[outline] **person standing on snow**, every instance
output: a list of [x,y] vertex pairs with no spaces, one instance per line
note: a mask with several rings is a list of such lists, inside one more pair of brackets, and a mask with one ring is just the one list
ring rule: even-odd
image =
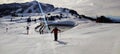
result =
[[27,32],[27,36],[29,33],[29,26],[26,27]]
[[60,31],[62,30],[60,30],[56,27],[50,32],[53,33],[54,33],[54,41],[57,41],[58,39],[58,32]]
[[6,28],[6,32],[8,32],[8,28]]
[[32,21],[30,16],[28,19],[27,17],[27,24],[28,24]]
[[8,28],[9,29],[7,24],[6,27],[6,32],[8,32]]

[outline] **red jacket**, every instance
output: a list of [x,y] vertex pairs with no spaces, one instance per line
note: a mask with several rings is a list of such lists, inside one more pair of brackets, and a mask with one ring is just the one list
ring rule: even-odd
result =
[[53,32],[51,33],[58,34],[58,31],[62,31],[57,28],[55,28],[51,31]]

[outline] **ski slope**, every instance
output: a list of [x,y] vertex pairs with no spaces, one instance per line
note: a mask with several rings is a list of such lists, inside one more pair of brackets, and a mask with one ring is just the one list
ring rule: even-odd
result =
[[[34,23],[31,23],[30,30],[30,34],[28,35],[26,35],[26,23],[23,23],[9,22],[9,19],[4,19],[0,18],[0,50],[0,54],[120,54],[120,24],[108,24],[100,23],[90,22],[86,22],[80,21],[81,23],[73,28],[64,32],[60,33],[59,34],[59,41],[57,42],[53,41],[53,34],[50,33],[41,35],[38,33],[34,31],[34,27],[38,24]],[[5,31],[6,26],[7,27],[9,28],[8,32]]]

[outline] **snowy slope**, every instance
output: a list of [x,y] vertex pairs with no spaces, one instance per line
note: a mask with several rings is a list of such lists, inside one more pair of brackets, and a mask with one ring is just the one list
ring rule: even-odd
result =
[[[0,50],[0,54],[120,54],[120,46],[119,48],[120,42],[120,36],[119,38],[120,32],[120,24],[99,24],[92,22],[84,22],[80,21],[81,23],[77,26],[71,29],[66,31],[59,34],[59,40],[58,42],[54,42],[53,39],[53,34],[45,34],[41,35],[38,33],[34,31],[34,27],[38,24],[32,23],[32,25],[30,27],[30,34],[28,35],[26,35],[26,31],[25,29],[26,23],[21,23],[11,22],[7,21],[10,19],[6,19],[0,18]],[[8,32],[5,32],[6,25],[9,29]]]

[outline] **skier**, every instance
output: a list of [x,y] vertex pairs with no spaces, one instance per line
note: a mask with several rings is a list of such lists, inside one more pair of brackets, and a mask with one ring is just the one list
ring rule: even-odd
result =
[[26,27],[27,32],[27,36],[29,33],[29,26]]
[[36,23],[37,23],[37,19],[32,20]]
[[7,23],[6,25],[6,29],[5,27],[6,31],[7,32],[8,32],[8,28],[9,30]]
[[53,33],[54,33],[54,41],[57,41],[58,37],[58,31],[62,32],[60,31],[62,30],[60,30],[56,27],[50,32]]
[[6,32],[8,32],[8,28],[6,28]]
[[31,22],[31,18],[30,16],[27,20],[27,24],[29,24]]
[[13,20],[12,16],[10,21],[12,22]]

